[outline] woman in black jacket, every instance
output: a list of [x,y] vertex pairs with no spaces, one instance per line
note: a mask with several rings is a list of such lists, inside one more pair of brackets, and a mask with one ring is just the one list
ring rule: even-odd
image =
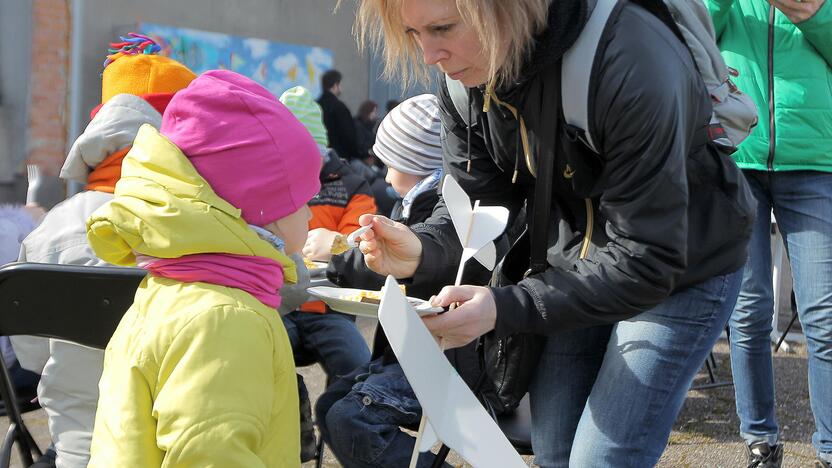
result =
[[[545,218],[548,240],[545,267],[524,273],[529,265],[526,235],[507,253],[497,277],[517,283],[490,287],[473,286],[447,287],[433,300],[435,305],[463,304],[450,313],[424,319],[427,327],[447,345],[461,346],[488,332],[500,337],[524,332],[547,337],[537,366],[530,390],[535,458],[539,466],[651,466],[659,459],[692,379],[724,327],[736,299],[753,213],[747,185],[732,162],[709,141],[706,130],[712,111],[709,97],[688,49],[670,26],[673,22],[659,0],[623,1],[615,6],[598,45],[589,86],[589,128],[599,154],[587,150],[573,130],[561,123],[560,88],[561,58],[581,34],[591,9],[584,0],[517,0],[510,2],[483,0],[361,0],[357,21],[360,42],[383,43],[388,71],[408,78],[426,73],[421,64],[432,65],[467,87],[468,107],[458,112],[446,86],[441,87],[444,163],[447,174],[457,179],[473,200],[508,207],[511,213],[534,213],[536,181],[552,178],[551,210]],[[359,246],[372,270],[411,280],[413,284],[450,284],[462,250],[442,201],[428,220],[410,229],[377,216],[362,216],[361,224],[372,225]],[[540,175],[536,170],[549,157],[555,173]]]

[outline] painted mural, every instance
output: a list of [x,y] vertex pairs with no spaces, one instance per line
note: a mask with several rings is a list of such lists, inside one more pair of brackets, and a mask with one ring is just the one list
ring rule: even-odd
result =
[[257,38],[248,38],[218,33],[151,23],[139,23],[139,32],[152,38],[161,46],[160,54],[168,56],[185,64],[197,74],[213,69],[228,69],[247,76],[262,84],[277,96],[290,87],[301,85],[310,90],[313,96],[320,95],[320,75],[333,66],[333,54],[329,49],[269,41]]

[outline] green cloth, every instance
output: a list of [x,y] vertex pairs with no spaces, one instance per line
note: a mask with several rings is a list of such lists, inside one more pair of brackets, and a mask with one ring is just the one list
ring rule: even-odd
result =
[[281,95],[279,99],[307,129],[315,140],[317,144],[325,148],[329,146],[326,130],[323,123],[322,110],[312,97],[309,91],[300,85],[287,90]]
[[[813,17],[795,25],[780,10],[775,10],[773,44],[774,110],[775,145],[772,169],[776,171],[791,170],[805,170],[832,171],[832,58],[832,1],[827,0]],[[740,146],[734,157],[742,169],[769,170],[770,143],[771,137],[769,102],[769,4],[763,0],[705,0],[713,19],[719,45],[727,65],[740,73],[734,80],[740,90],[750,95],[758,107],[759,123],[750,136]]]

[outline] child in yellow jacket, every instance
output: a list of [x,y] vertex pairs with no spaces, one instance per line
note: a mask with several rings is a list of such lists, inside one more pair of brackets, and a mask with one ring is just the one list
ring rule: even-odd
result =
[[107,347],[89,467],[300,467],[298,401],[293,359],[286,332],[277,311],[281,284],[296,281],[295,265],[288,256],[303,249],[310,214],[306,204],[318,191],[321,159],[314,141],[298,120],[264,88],[249,79],[229,71],[207,71],[174,97],[164,113],[160,131],[144,125],[124,161],[114,200],[94,213],[88,222],[88,239],[99,257],[116,265],[138,265],[149,272]]

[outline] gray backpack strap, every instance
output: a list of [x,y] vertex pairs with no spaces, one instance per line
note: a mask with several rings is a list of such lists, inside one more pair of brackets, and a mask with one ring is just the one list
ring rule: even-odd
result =
[[444,75],[449,94],[453,103],[454,107],[466,125],[470,127],[468,107],[468,89],[459,81],[448,78],[448,75]]
[[582,138],[585,144],[595,153],[599,152],[589,130],[588,102],[589,98],[589,85],[592,68],[596,55],[599,42],[610,15],[617,4],[619,0],[598,0],[585,26],[575,43],[564,55],[561,74],[562,101],[565,123],[582,131]]

